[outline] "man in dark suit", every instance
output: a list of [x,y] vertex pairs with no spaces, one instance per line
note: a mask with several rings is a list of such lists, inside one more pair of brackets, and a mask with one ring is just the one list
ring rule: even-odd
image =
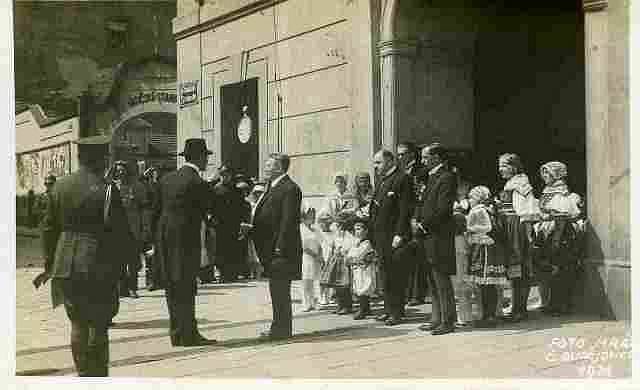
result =
[[374,247],[382,258],[382,264],[384,275],[384,297],[385,313],[376,319],[390,326],[396,325],[401,321],[404,311],[410,257],[408,244],[411,236],[410,225],[410,219],[412,212],[412,188],[409,178],[403,170],[397,166],[393,153],[387,150],[382,150],[374,155],[374,166],[377,176],[376,186],[370,211],[371,219],[370,223]]
[[[413,248],[413,255],[409,272],[409,286],[407,290],[408,301],[409,306],[417,306],[426,303],[426,299],[428,291],[427,278],[428,271],[425,262],[423,250],[423,236],[419,233],[412,235],[412,239],[409,245]],[[404,142],[397,145],[397,157],[399,164],[405,171],[409,177],[412,185],[414,198],[414,209],[412,215],[418,215],[422,199],[422,195],[426,181],[426,171],[420,162],[419,153],[414,143],[410,142]]]
[[244,201],[242,193],[236,187],[233,170],[229,164],[223,164],[218,170],[221,180],[213,189],[213,195],[212,218],[215,229],[216,241],[215,263],[220,271],[222,283],[228,283],[235,282],[242,268],[242,263],[246,261],[242,256],[243,252],[242,243],[246,246],[246,242],[239,240],[240,224],[243,218],[244,207]]
[[205,216],[209,194],[206,184],[198,173],[206,168],[208,157],[212,152],[206,149],[205,139],[187,139],[182,154],[186,161],[180,169],[163,177],[160,184],[160,191],[156,206],[156,212],[159,217],[157,224],[158,265],[161,269],[161,278],[164,283],[170,319],[170,338],[173,346],[192,346],[213,344],[216,340],[208,340],[199,333],[195,316],[195,298],[197,291],[197,276],[200,268],[201,252],[201,229]]
[[44,244],[45,271],[36,277],[34,284],[36,288],[51,278],[53,308],[63,303],[71,324],[71,347],[74,363],[79,376],[108,376],[109,355],[108,324],[118,311],[117,286],[123,259],[133,248],[133,241],[117,187],[106,182],[103,175],[110,137],[96,136],[77,140],[79,167],[77,172],[61,178],[56,183],[49,200],[42,224],[42,232]]
[[261,337],[274,340],[292,337],[291,280],[301,280],[302,268],[302,245],[300,229],[300,220],[302,193],[299,187],[287,174],[290,163],[290,158],[286,154],[273,153],[265,163],[265,175],[269,181],[266,192],[258,200],[254,209],[252,221],[253,227],[252,236],[258,256],[264,270],[264,276],[268,278],[273,310],[273,319],[270,331],[262,333]]
[[421,227],[426,236],[425,241],[425,249],[427,257],[427,261],[431,264],[429,276],[430,285],[433,286],[432,295],[432,312],[431,323],[420,326],[419,330],[430,331],[434,336],[453,332],[456,316],[455,298],[450,275],[456,274],[455,245],[454,241],[455,231],[455,224],[453,216],[453,206],[456,196],[456,177],[445,167],[446,151],[440,144],[434,143],[422,149],[422,161],[429,174],[421,211],[418,219]]

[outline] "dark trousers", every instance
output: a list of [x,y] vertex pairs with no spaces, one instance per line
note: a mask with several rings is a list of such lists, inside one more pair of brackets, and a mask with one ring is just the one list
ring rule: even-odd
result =
[[517,278],[512,280],[512,315],[517,314],[527,314],[527,304],[528,298],[530,291],[530,286],[528,278]]
[[104,377],[108,376],[109,351],[109,345],[107,324],[91,324],[86,321],[71,321],[71,349],[75,367],[79,376],[84,377]]
[[292,333],[292,311],[291,288],[291,280],[269,279],[269,288],[272,304],[273,318],[270,331],[272,335],[283,336],[290,336]]
[[173,282],[169,282],[165,290],[170,322],[170,336],[173,344],[188,343],[194,340],[198,334],[195,316],[196,279],[192,280]]
[[433,286],[432,293],[432,313],[431,320],[432,324],[438,324],[450,327],[453,327],[457,318],[454,292],[450,275],[442,272],[435,267],[431,267],[429,274],[429,281],[431,286]]
[[411,245],[413,254],[411,268],[409,272],[409,284],[407,294],[408,299],[413,301],[424,302],[428,294],[428,265],[424,262],[425,256],[422,239],[415,239],[408,245]]
[[384,305],[385,313],[394,318],[400,318],[404,316],[404,307],[406,303],[406,298],[408,279],[408,272],[411,262],[412,255],[410,246],[406,245],[393,251],[390,259],[385,259],[384,266],[385,270],[384,275]]
[[350,288],[335,288],[337,308],[339,310],[341,309],[352,310],[353,303],[353,299],[352,294]]
[[481,297],[483,312],[483,319],[494,318],[497,308],[497,289],[495,285],[481,285],[480,288]]

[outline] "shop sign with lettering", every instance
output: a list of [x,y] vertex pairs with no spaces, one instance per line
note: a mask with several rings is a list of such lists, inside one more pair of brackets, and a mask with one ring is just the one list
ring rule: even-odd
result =
[[152,91],[141,91],[137,93],[130,95],[128,99],[128,105],[131,107],[141,104],[152,102],[165,103],[170,103],[174,104],[177,103],[177,97],[176,93],[167,91],[158,91],[154,90]]

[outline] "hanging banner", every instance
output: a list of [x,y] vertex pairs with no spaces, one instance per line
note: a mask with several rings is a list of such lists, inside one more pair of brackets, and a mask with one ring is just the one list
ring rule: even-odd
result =
[[60,145],[34,152],[20,154],[16,156],[16,178],[17,182],[16,195],[24,195],[31,189],[37,194],[45,191],[44,180],[50,174],[59,177],[70,173],[71,169],[70,153],[71,149],[70,143],[65,143]]

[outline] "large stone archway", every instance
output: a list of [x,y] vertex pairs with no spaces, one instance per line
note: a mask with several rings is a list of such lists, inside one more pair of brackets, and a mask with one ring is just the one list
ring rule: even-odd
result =
[[[629,4],[623,1],[583,0],[582,6],[572,2],[540,2],[517,5],[525,18],[531,16],[530,31],[538,31],[535,19],[536,6],[546,5],[551,11],[561,4],[572,9],[576,30],[555,33],[557,40],[571,38],[577,41],[555,51],[555,57],[583,63],[573,79],[567,61],[535,63],[527,73],[521,68],[530,65],[518,58],[545,58],[535,41],[523,41],[523,45],[500,46],[502,41],[492,39],[504,32],[517,33],[516,27],[509,31],[509,21],[501,26],[507,30],[475,29],[483,35],[479,46],[477,37],[466,37],[446,28],[456,24],[464,26],[468,21],[463,18],[446,26],[447,12],[431,12],[430,8],[445,5],[444,1],[385,0],[381,2],[380,36],[379,40],[381,129],[374,136],[376,145],[394,149],[399,141],[415,139],[419,142],[444,139],[446,144],[461,139],[460,148],[476,151],[491,148],[476,168],[489,173],[479,176],[482,183],[492,178],[495,162],[487,156],[518,145],[511,134],[519,131],[520,152],[533,162],[528,169],[536,181],[536,159],[575,158],[569,165],[573,175],[584,175],[576,185],[585,196],[591,225],[585,271],[585,285],[579,293],[589,305],[583,305],[586,310],[620,318],[630,318],[629,278],[629,177],[628,68]],[[494,53],[504,60],[482,68],[479,72],[493,72],[497,85],[479,85],[477,63],[473,67],[470,87],[459,81],[465,79],[464,63],[470,54],[476,59],[479,54]],[[536,146],[535,132],[545,127],[547,147]],[[470,119],[459,120],[443,115],[448,111],[462,112],[461,116],[471,115]],[[454,95],[463,96],[471,89],[470,100],[457,100],[448,92],[458,90]],[[492,7],[501,18],[507,2]],[[481,142],[487,128],[496,129],[485,143]],[[518,50],[530,50],[534,53],[518,54]],[[536,97],[527,104],[527,93]],[[469,45],[456,44],[468,38]],[[473,20],[466,30],[474,31]],[[575,146],[576,139],[583,143],[579,148]],[[455,2],[465,7],[471,2]],[[439,30],[448,34],[430,34]],[[469,129],[472,137],[466,139]],[[520,81],[530,79],[530,84]],[[440,83],[441,89],[433,89]],[[555,46],[556,40],[548,41]]]

